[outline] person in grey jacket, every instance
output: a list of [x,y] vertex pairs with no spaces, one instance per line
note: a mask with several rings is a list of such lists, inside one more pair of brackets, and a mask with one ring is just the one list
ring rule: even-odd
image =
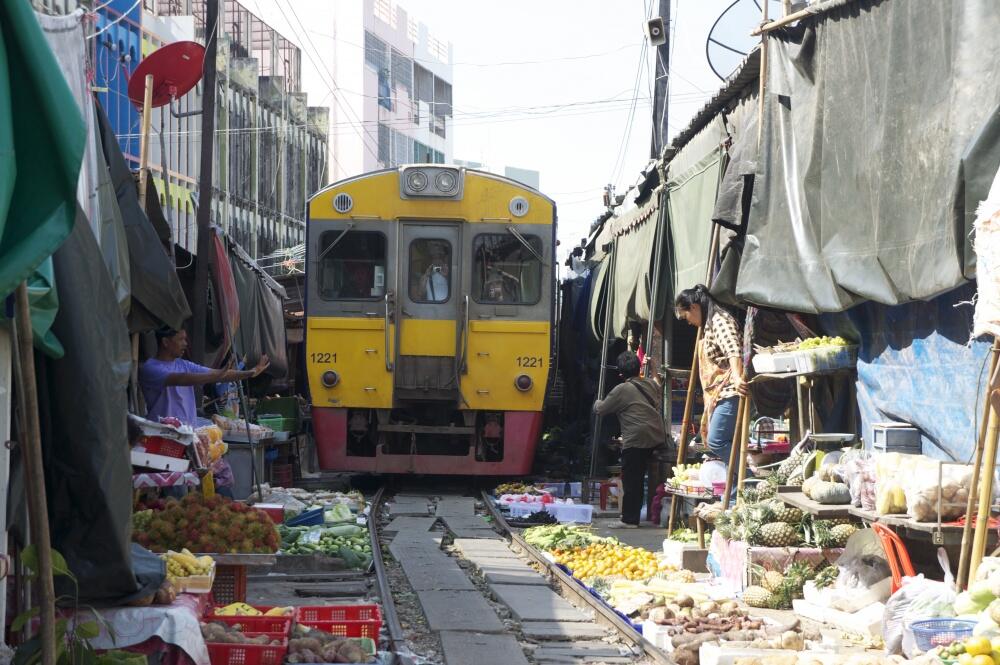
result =
[[620,424],[622,444],[622,484],[623,490],[621,520],[613,524],[611,528],[636,528],[639,524],[644,495],[643,488],[647,470],[655,448],[667,441],[660,411],[660,386],[653,380],[640,378],[640,365],[637,355],[629,350],[617,356],[617,367],[623,382],[610,391],[606,398],[594,402],[594,412],[602,416],[616,414]]

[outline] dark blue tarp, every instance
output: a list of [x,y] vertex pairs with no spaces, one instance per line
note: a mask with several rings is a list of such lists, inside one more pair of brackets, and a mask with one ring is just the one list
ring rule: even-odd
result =
[[970,342],[975,284],[968,284],[929,301],[888,307],[870,302],[852,308],[843,314],[822,316],[822,327],[829,333],[838,333],[860,340],[857,389],[863,436],[867,446],[872,445],[872,423],[891,421],[909,422],[922,432],[924,454],[937,459],[968,461],[972,457],[976,444],[987,380],[990,344],[985,341]]

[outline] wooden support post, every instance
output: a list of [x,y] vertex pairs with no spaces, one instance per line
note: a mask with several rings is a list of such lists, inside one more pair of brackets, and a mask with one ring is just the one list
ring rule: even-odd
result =
[[140,148],[140,162],[138,188],[138,192],[140,207],[145,211],[147,192],[147,182],[151,125],[152,103],[154,80],[152,73],[145,76],[144,98],[141,119]]
[[744,485],[747,463],[747,459],[749,438],[750,416],[751,407],[749,394],[741,397],[741,402],[743,403],[742,418],[737,421],[737,436],[734,442],[734,448],[737,440],[739,443],[739,458],[737,461],[737,492],[742,492]]
[[1000,342],[995,340],[991,350],[990,370],[987,376],[988,382],[973,464],[973,475],[969,493],[965,515],[966,515],[960,549],[957,583],[961,590],[967,588],[969,579],[969,569],[972,540],[972,516],[977,496],[986,437],[991,410],[990,390],[989,386],[996,371],[1000,354]]
[[[735,436],[731,446],[729,461],[727,469],[726,483],[722,499],[724,509],[728,507],[732,495],[734,475],[738,461],[737,460],[740,450],[741,444]],[[738,429],[743,420],[745,411],[748,409],[748,398],[745,396],[740,396],[736,420]]]
[[[678,445],[677,464],[680,465],[685,463],[690,428],[692,419],[695,390],[698,380],[698,359],[701,340],[701,327],[696,334],[693,357],[688,379],[688,386],[686,394],[684,410],[681,423],[681,430]],[[672,495],[670,512],[668,522],[668,534],[673,532],[678,505],[678,499],[676,495]]]
[[40,636],[42,651],[42,665],[55,665],[57,653],[55,638],[55,599],[52,556],[43,464],[32,329],[28,291],[26,282],[21,282],[16,289],[15,325],[18,363],[17,379],[21,429],[18,442],[24,467],[30,531],[32,542],[37,552],[40,617]]
[[989,521],[998,442],[998,434],[1000,434],[1000,420],[993,394],[995,374],[991,375],[987,393],[987,402],[989,406],[989,415],[979,480],[980,484],[979,488],[978,510],[967,578],[975,579],[977,569],[985,553],[987,536],[989,529]]

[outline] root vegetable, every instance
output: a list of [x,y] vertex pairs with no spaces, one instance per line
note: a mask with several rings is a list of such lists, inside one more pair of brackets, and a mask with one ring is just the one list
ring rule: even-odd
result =
[[694,599],[689,596],[685,595],[680,595],[675,599],[675,603],[682,608],[694,608]]
[[804,641],[802,635],[793,631],[786,631],[781,636],[781,647],[788,650],[801,651],[804,649]]

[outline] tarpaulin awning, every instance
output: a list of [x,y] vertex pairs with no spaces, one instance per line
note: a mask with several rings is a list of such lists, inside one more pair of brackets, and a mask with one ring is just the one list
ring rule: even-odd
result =
[[721,116],[715,118],[684,147],[668,164],[667,181],[669,206],[670,252],[669,264],[672,272],[672,294],[704,282],[712,233],[712,216],[719,184],[723,146],[727,135]]
[[770,41],[770,63],[764,127],[764,152],[760,159],[736,294],[747,302],[801,312],[838,312],[866,300],[892,304],[933,297],[957,287],[973,274],[975,264],[966,244],[977,202],[984,198],[1000,160],[998,112],[1000,96],[1000,17],[992,0],[953,2],[865,0],[832,10],[800,30],[775,34]]
[[[101,134],[103,152],[109,171],[126,236],[128,245],[132,300],[128,320],[129,331],[136,332],[155,330],[165,325],[175,329],[182,329],[185,320],[192,315],[173,262],[139,203],[135,180],[124,159],[116,137],[103,110],[95,100],[95,110]],[[147,196],[156,197],[155,189],[150,189]]]
[[70,233],[77,215],[76,194],[86,138],[84,125],[65,80],[50,49],[44,46],[46,40],[28,2],[0,2],[0,298],[8,295],[53,253]]
[[239,324],[233,342],[239,356],[246,356],[247,367],[254,366],[265,353],[271,363],[266,373],[276,378],[287,377],[288,367],[286,347],[286,338],[282,300],[285,296],[285,289],[261,270],[251,258],[238,245],[229,241],[230,261],[240,308]]

